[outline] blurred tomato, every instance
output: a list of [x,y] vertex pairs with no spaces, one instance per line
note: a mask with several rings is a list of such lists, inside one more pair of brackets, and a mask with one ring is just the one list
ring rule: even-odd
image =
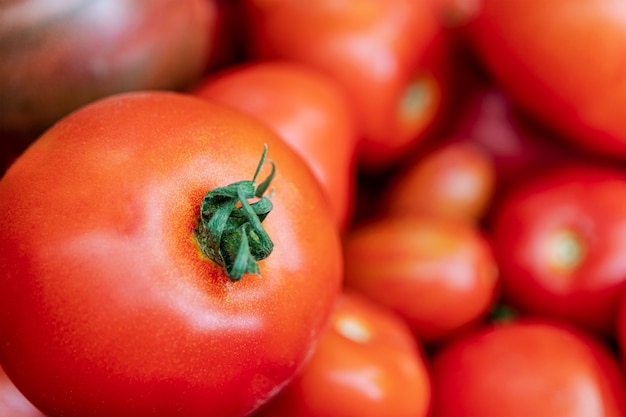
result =
[[31,141],[58,119],[81,106],[99,98],[118,92],[142,89],[183,89],[200,76],[207,63],[210,46],[210,29],[215,21],[215,6],[213,1],[201,0],[66,0],[58,1],[38,0],[4,1],[0,7],[0,89],[0,132],[16,133],[24,137],[25,142]]
[[221,73],[209,76],[193,89],[194,94],[241,110],[261,120],[278,132],[283,139],[298,152],[308,164],[326,192],[336,224],[344,231],[351,219],[356,189],[356,160],[358,133],[355,118],[343,91],[334,81],[309,67],[295,62],[285,61],[261,61],[232,66]]
[[501,272],[505,296],[515,306],[524,311],[545,314],[569,320],[607,334],[613,331],[618,303],[626,283],[626,241],[624,237],[626,226],[626,172],[606,167],[570,163],[540,172],[511,188],[494,209],[493,238]]
[[603,342],[590,335],[563,324],[542,320],[526,320],[488,326],[448,345],[434,355],[432,366],[434,405],[434,417],[478,416],[483,417],[526,417],[531,416],[570,417],[616,417],[626,415],[626,383],[617,359]]
[[365,169],[379,169],[390,165],[410,148],[425,137],[440,111],[445,81],[446,40],[431,1],[397,0],[357,0],[347,1],[323,0],[312,2],[297,0],[244,0],[249,21],[248,45],[251,54],[257,58],[282,57],[301,61],[335,78],[346,90],[357,113],[359,126],[363,129],[363,144],[360,161]]
[[488,154],[494,166],[498,185],[502,185],[535,169],[551,164],[556,160],[574,159],[574,151],[565,146],[561,138],[521,111],[517,106],[497,85],[478,86],[461,109],[461,114],[449,133],[449,141],[454,142],[470,143],[480,148]]
[[626,106],[626,85],[624,81],[626,30],[626,3],[622,0],[549,0],[540,1],[518,0],[482,0],[474,17],[470,19],[467,33],[481,60],[502,86],[522,106],[565,134],[565,138],[588,149],[600,151],[608,155],[618,154],[622,157],[626,157],[626,124],[623,110]]
[[396,312],[407,320],[419,338],[427,342],[440,341],[469,326],[484,317],[490,308],[498,292],[497,267],[488,241],[473,224],[429,216],[415,217],[394,217],[388,216],[367,222],[353,228],[346,238],[344,244],[346,286],[361,292],[370,298]]
[[243,33],[240,29],[244,23],[240,0],[204,0],[208,2],[210,7],[215,7],[215,19],[214,24],[209,26],[211,43],[209,45],[208,58],[208,62],[205,69],[205,73],[210,73],[224,68],[230,65],[235,65],[244,59],[243,42],[244,38]]
[[23,395],[10,380],[2,368],[0,366],[0,416],[5,417],[45,417],[45,415],[40,411],[27,399]]
[[330,322],[330,326],[323,335],[311,359],[291,385],[269,404],[257,417],[345,417],[349,416],[370,417],[412,417],[427,416],[431,399],[431,389],[429,372],[420,348],[404,321],[383,307],[353,292],[347,291],[340,296]]
[[397,173],[387,188],[383,201],[386,207],[386,212],[391,215],[411,215],[430,214],[458,220],[476,222],[482,217],[491,201],[494,190],[496,175],[491,158],[483,149],[469,142],[453,142],[443,144],[417,157]]

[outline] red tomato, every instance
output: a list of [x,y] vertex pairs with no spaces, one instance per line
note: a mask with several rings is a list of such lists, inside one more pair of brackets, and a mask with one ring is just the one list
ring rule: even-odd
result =
[[332,80],[304,65],[287,61],[261,61],[230,67],[221,73],[210,76],[194,88],[194,94],[239,109],[260,119],[278,132],[285,141],[295,149],[310,166],[328,196],[334,218],[341,229],[347,228],[353,208],[356,182],[356,158],[358,134],[354,115],[342,89]]
[[404,321],[383,307],[353,292],[345,291],[339,299],[330,322],[330,326],[323,335],[311,359],[291,385],[265,408],[257,416],[278,417],[344,417],[348,416],[371,417],[410,417],[426,416],[430,405],[430,376],[419,346]]
[[[142,92],[113,96],[80,109],[43,134],[12,166],[0,182],[0,306],[0,360],[18,389],[49,416],[186,416],[240,416],[248,414],[281,389],[309,354],[328,318],[342,279],[341,247],[335,226],[326,209],[322,189],[299,157],[274,132],[244,114],[187,95],[163,92]],[[276,169],[271,200],[253,196],[253,177],[265,142]],[[251,272],[230,280],[222,265]],[[267,165],[258,174],[260,180],[271,173]],[[261,194],[266,183],[261,182],[256,194]]]
[[523,311],[539,313],[566,319],[599,331],[610,333],[614,329],[617,306],[626,284],[626,272],[624,231],[626,227],[626,172],[606,167],[578,164],[567,164],[542,172],[513,187],[494,210],[493,227],[493,239],[500,267],[505,295],[512,304]]
[[370,298],[396,312],[407,320],[419,338],[428,343],[442,340],[472,325],[486,315],[498,292],[497,268],[488,242],[476,226],[466,222],[457,222],[432,216],[410,217],[389,217],[369,221],[353,228],[344,241],[345,277],[346,286],[361,292]]
[[574,150],[564,145],[563,139],[520,111],[507,95],[496,86],[477,86],[478,91],[474,92],[463,106],[459,120],[455,122],[448,141],[474,144],[488,154],[494,166],[498,185],[503,185],[531,171],[553,163],[557,160],[573,159],[575,155]]
[[490,326],[451,343],[435,354],[432,360],[433,394],[433,417],[453,417],[466,416],[499,417],[556,416],[615,417],[626,415],[626,383],[617,359],[600,340],[573,327],[543,320],[530,321],[526,320]]
[[22,394],[9,379],[3,369],[0,366],[0,416],[7,417],[46,417],[31,403]]
[[24,135],[24,141],[30,141],[56,121],[70,112],[96,99],[118,92],[142,89],[184,89],[200,77],[206,66],[211,44],[210,30],[215,24],[215,0],[98,0],[23,0],[3,2],[0,8],[0,91],[0,131]]
[[626,156],[626,124],[623,110],[626,105],[626,85],[623,81],[626,62],[624,47],[626,40],[626,3],[622,0],[553,0],[539,1],[517,0],[483,0],[474,18],[470,20],[468,31],[471,40],[480,58],[502,86],[524,107],[565,134],[565,138],[586,148],[600,151],[608,155]]
[[359,125],[363,131],[363,143],[360,160],[362,166],[367,169],[376,170],[387,167],[425,137],[440,112],[444,85],[445,39],[434,9],[430,2],[409,0],[325,1],[305,2],[298,0],[244,0],[249,21],[248,45],[253,57],[270,58],[288,58],[303,62],[333,77],[344,87],[357,114]]
[[436,215],[456,220],[477,222],[484,214],[491,201],[495,186],[496,176],[492,160],[486,151],[471,143],[454,142],[442,144],[416,157],[395,175],[383,199],[387,212],[391,215],[414,215],[427,214]]

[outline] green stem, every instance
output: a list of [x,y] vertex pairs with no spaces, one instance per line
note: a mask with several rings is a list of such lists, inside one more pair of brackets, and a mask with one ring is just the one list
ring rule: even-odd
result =
[[[272,169],[267,178],[257,186],[256,180],[265,161],[267,153],[267,145],[264,145],[264,150],[252,180],[244,180],[211,190],[204,197],[200,206],[200,214],[194,236],[201,251],[205,256],[224,268],[228,278],[232,281],[238,281],[246,273],[259,274],[259,267],[257,261],[264,259],[273,251],[273,243],[261,224],[273,207],[269,198],[264,195],[270,184],[275,174],[275,164],[269,160]],[[250,199],[256,199],[251,204]]]

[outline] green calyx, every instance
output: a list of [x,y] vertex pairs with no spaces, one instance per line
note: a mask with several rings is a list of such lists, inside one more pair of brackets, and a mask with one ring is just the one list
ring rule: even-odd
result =
[[259,267],[257,261],[264,259],[273,251],[273,243],[261,224],[272,209],[273,205],[269,198],[264,195],[270,184],[275,174],[275,166],[273,162],[269,161],[272,167],[271,172],[264,181],[256,186],[256,179],[265,161],[267,153],[267,145],[265,145],[261,159],[251,180],[244,180],[211,190],[204,197],[200,206],[200,215],[197,226],[193,232],[202,254],[224,268],[228,277],[232,281],[238,281],[246,273],[259,274]]

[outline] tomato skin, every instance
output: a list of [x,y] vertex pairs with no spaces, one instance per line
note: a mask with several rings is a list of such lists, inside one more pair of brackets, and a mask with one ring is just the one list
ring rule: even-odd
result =
[[468,142],[451,142],[440,145],[416,157],[400,170],[391,181],[385,197],[385,212],[391,215],[436,215],[460,221],[478,222],[482,218],[491,202],[495,188],[496,180],[495,168],[490,156],[483,149]]
[[509,323],[491,325],[454,342],[435,354],[432,360],[433,392],[434,396],[433,417],[481,416],[486,417],[508,416],[512,417],[521,416],[622,416],[626,411],[626,383],[617,359],[600,339],[563,323],[540,319],[532,320],[526,319]]
[[[267,127],[243,114],[191,96],[164,92],[143,92],[113,96],[80,109],[51,128],[15,162],[0,182],[0,207],[5,214],[0,221],[0,306],[0,360],[16,386],[48,416],[242,416],[251,412],[286,384],[309,353],[327,320],[342,278],[341,247],[334,223],[324,208],[324,193],[299,157]],[[201,198],[209,190],[252,177],[266,142],[277,167],[272,200],[275,207],[263,224],[274,242],[274,252],[260,263],[260,276],[248,274],[235,283],[228,280],[223,269],[201,255],[193,234]]]
[[359,161],[363,169],[378,171],[388,167],[428,135],[438,116],[445,96],[446,62],[445,50],[446,40],[431,2],[407,0],[374,0],[339,3],[333,0],[306,2],[295,0],[266,1],[262,0],[244,0],[249,29],[246,43],[253,58],[286,58],[302,62],[327,74],[337,80],[345,89],[357,114],[363,137]]
[[394,311],[406,319],[419,339],[427,343],[440,342],[457,334],[484,318],[499,293],[497,266],[489,243],[476,226],[470,223],[454,221],[430,215],[415,216],[382,216],[354,227],[344,240],[345,286],[361,293]]
[[345,231],[351,219],[356,188],[356,160],[358,132],[353,112],[343,90],[334,81],[309,67],[292,61],[277,60],[248,63],[228,68],[224,71],[207,77],[192,90],[195,95],[234,107],[260,119],[278,132],[285,141],[295,149],[309,165],[327,194],[333,215],[340,229]]
[[622,232],[626,226],[626,208],[623,203],[626,198],[626,173],[621,170],[587,164],[571,163],[553,167],[546,171],[539,171],[533,176],[511,188],[494,209],[493,227],[493,239],[501,271],[503,288],[506,297],[513,305],[523,311],[543,314],[568,320],[606,334],[613,332],[618,303],[626,284],[626,267],[623,262],[624,244]]
[[51,3],[46,0],[24,0],[17,2],[5,2],[0,8],[0,55],[11,58],[0,61],[0,131],[12,134],[28,144],[60,118],[79,107],[99,98],[124,91],[144,89],[184,89],[199,78],[207,65],[212,42],[211,29],[216,23],[216,0],[123,0],[112,2],[105,0],[59,0]]
[[507,92],[521,105],[548,124],[563,132],[566,139],[586,149],[612,156],[624,157],[626,153],[626,127],[622,110],[626,101],[626,86],[622,81],[626,58],[622,50],[626,37],[626,4],[620,0],[554,0],[541,2],[522,0],[483,0],[478,11],[468,24],[467,33],[481,60]]
[[342,417],[346,416],[379,417],[426,416],[429,409],[431,392],[429,371],[420,347],[404,321],[385,308],[352,291],[345,290],[340,297],[330,320],[330,326],[321,338],[311,359],[290,386],[255,416],[280,417]]
[[478,147],[488,154],[493,165],[498,186],[504,186],[529,172],[553,164],[557,160],[561,161],[577,158],[576,153],[561,136],[541,125],[520,110],[514,102],[498,86],[482,83],[474,87],[476,91],[472,92],[462,108],[461,113],[446,141],[454,143],[468,143]]

